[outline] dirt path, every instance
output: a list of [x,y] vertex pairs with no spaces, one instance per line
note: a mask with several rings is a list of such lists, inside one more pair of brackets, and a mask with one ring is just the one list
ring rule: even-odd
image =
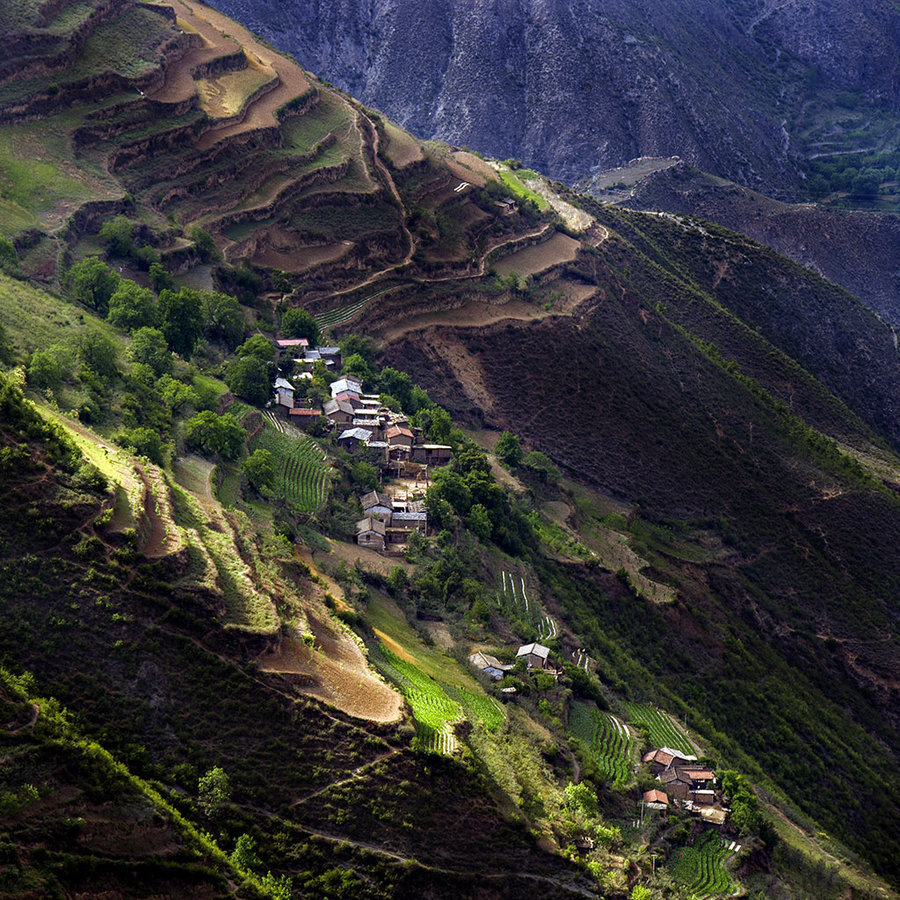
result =
[[307,795],[294,801],[290,804],[291,808],[296,807],[334,788],[340,787],[360,778],[365,771],[383,761],[399,754],[401,749],[393,749],[376,757],[372,760],[352,770],[349,776],[340,780],[325,785],[319,788]]

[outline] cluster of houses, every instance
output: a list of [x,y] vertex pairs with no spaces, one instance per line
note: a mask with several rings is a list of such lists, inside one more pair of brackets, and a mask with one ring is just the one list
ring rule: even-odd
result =
[[427,534],[427,514],[422,500],[402,500],[377,491],[373,491],[361,496],[360,501],[365,517],[356,523],[356,539],[358,544],[382,552],[391,549],[390,545],[399,545],[407,543],[413,531],[417,531],[423,535]]
[[[384,406],[378,395],[364,393],[361,380],[353,375],[336,379],[330,386],[331,398],[321,408],[296,404],[294,384],[280,376],[273,385],[275,409],[285,414],[290,421],[303,428],[323,417],[337,435],[337,444],[351,452],[363,447],[381,452],[386,463],[400,475],[408,474],[411,466],[442,466],[451,462],[452,448],[447,445],[420,442],[406,415]],[[313,364],[321,359],[326,360],[326,365],[340,366],[340,348],[318,347],[304,353],[318,355]],[[305,339],[276,340],[277,347],[283,344],[294,345],[305,344]],[[313,377],[309,371],[303,371],[298,378]],[[306,358],[294,360],[303,364]]]
[[715,789],[716,781],[714,773],[709,767],[698,764],[697,757],[666,747],[644,753],[642,760],[662,785],[662,789],[653,789],[644,793],[643,798],[648,808],[667,809],[670,803],[700,814],[711,821],[720,818],[724,822],[725,810],[713,809],[719,798]]

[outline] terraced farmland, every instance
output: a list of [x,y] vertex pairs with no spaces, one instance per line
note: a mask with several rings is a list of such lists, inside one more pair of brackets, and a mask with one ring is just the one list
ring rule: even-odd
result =
[[323,453],[316,443],[306,436],[298,436],[282,431],[267,417],[263,429],[251,444],[251,449],[265,449],[271,453],[276,467],[275,493],[300,512],[314,513],[326,499],[328,487],[328,470]]
[[459,748],[452,726],[463,718],[461,705],[449,697],[441,685],[412,664],[402,659],[382,644],[381,651],[387,664],[388,672],[410,704],[418,726],[418,736],[425,749],[450,755]]
[[608,713],[599,711],[594,704],[574,700],[571,707],[568,730],[588,748],[600,771],[611,783],[625,786],[633,780],[634,738],[625,724],[614,716]]
[[387,289],[381,291],[342,307],[325,312],[315,317],[316,321],[320,328],[327,328],[345,324],[350,321],[371,301],[385,293]]
[[497,701],[490,697],[461,689],[457,689],[461,701],[470,719],[474,718],[481,722],[489,732],[494,732],[502,725],[506,718],[506,714],[502,707]]
[[669,863],[674,879],[686,886],[693,896],[701,900],[708,898],[734,894],[740,887],[725,869],[725,862],[733,851],[713,831],[706,831],[693,846],[677,850],[670,858]]
[[695,749],[686,734],[672,719],[668,714],[652,706],[626,702],[625,707],[629,718],[632,723],[645,726],[648,730],[650,741],[656,747],[667,747],[691,755],[695,753]]

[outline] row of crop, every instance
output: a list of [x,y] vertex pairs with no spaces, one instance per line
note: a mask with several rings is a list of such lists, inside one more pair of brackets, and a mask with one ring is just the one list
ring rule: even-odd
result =
[[694,748],[685,733],[673,721],[669,715],[652,706],[629,702],[624,703],[629,719],[635,724],[646,727],[650,741],[656,747],[667,747],[689,755],[694,753]]
[[677,850],[670,859],[673,877],[687,887],[692,894],[699,899],[735,893],[738,887],[724,867],[730,852],[712,831],[708,831],[698,839],[694,846]]
[[623,785],[628,784],[633,778],[632,760],[634,744],[634,740],[627,728],[610,714],[601,713],[594,705],[575,700],[570,708],[569,725],[570,732],[588,748],[600,771],[610,782]]
[[457,747],[451,725],[463,718],[460,704],[449,697],[441,685],[412,664],[402,659],[386,647],[382,646],[381,653],[387,664],[387,673],[395,682],[410,705],[418,726],[418,735],[425,748],[444,753],[453,753]]
[[305,436],[296,438],[284,433],[269,421],[253,442],[253,449],[265,449],[272,454],[277,473],[277,491],[287,502],[301,512],[313,512],[322,505],[327,495],[328,473],[321,451],[313,441]]
[[386,289],[379,292],[352,303],[346,306],[327,311],[315,317],[315,319],[320,328],[326,328],[344,324],[351,320],[364,306],[382,294],[386,292]]

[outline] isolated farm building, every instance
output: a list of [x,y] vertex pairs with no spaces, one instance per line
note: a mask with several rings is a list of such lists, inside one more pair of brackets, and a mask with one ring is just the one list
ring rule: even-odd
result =
[[413,449],[412,457],[414,461],[433,467],[437,467],[449,464],[452,458],[452,447],[448,445],[432,444],[418,444]]
[[548,664],[550,649],[536,642],[520,646],[516,655],[517,659],[525,659],[528,668],[546,668]]
[[376,491],[372,491],[363,495],[360,499],[360,503],[366,516],[370,516],[382,519],[389,519],[393,512],[392,502],[390,496]]
[[336,380],[330,386],[332,398],[341,393],[348,392],[353,392],[359,400],[361,398],[362,390],[362,384],[360,380],[352,376],[348,376]]
[[376,518],[368,516],[356,523],[357,541],[358,545],[368,547],[383,552],[386,544],[386,535],[387,529],[385,523]]
[[355,412],[354,407],[345,401],[332,400],[325,402],[324,409],[324,414],[331,424],[341,426],[347,426],[351,425]]
[[495,657],[491,655],[479,651],[469,656],[469,661],[471,665],[497,682],[502,679],[505,673],[511,670],[513,666],[509,664],[505,664]]
[[290,421],[296,426],[304,430],[308,430],[313,426],[321,419],[323,414],[321,409],[295,408],[289,410]]
[[495,201],[495,205],[504,216],[511,216],[515,214],[518,208],[516,202],[508,198],[504,198],[499,200]]
[[339,436],[337,441],[340,446],[349,451],[356,450],[361,444],[367,445],[373,434],[369,431],[361,428],[351,428],[343,431]]
[[306,338],[294,338],[290,339],[277,339],[273,342],[279,354],[283,354],[289,351],[293,353],[299,353],[301,350],[305,351],[309,343]]
[[664,792],[657,789],[653,789],[643,793],[643,799],[648,807],[656,809],[665,809],[668,805],[668,797]]
[[277,405],[285,407],[289,410],[293,408],[294,404],[294,386],[283,377],[278,377],[274,383],[273,388],[275,392]]
[[390,525],[388,529],[388,542],[398,543],[407,541],[413,531],[418,531],[424,535],[427,531],[427,512],[394,512],[391,516]]

